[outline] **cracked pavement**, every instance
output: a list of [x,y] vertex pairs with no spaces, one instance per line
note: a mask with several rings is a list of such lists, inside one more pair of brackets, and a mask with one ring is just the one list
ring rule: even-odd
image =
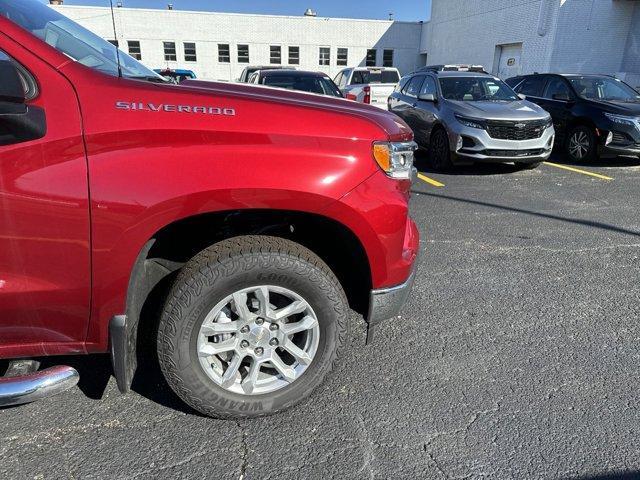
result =
[[507,166],[468,167],[449,174],[425,173],[445,183],[444,189],[417,182],[411,208],[422,234],[422,258],[416,286],[401,317],[381,325],[372,346],[364,346],[364,323],[354,314],[352,340],[338,368],[308,401],[290,411],[268,418],[239,422],[205,419],[182,405],[150,370],[129,396],[118,395],[107,357],[56,359],[76,365],[82,376],[80,387],[40,403],[0,410],[0,479],[97,478],[343,479],[600,478],[624,474],[636,479],[640,470],[639,418],[640,356],[639,302],[640,298],[640,161],[619,161],[583,167],[615,178],[609,182],[544,166],[532,171],[519,171]]

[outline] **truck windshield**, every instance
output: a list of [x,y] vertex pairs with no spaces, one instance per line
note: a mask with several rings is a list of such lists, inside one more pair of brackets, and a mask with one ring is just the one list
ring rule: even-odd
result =
[[351,85],[380,83],[385,84],[396,84],[400,80],[398,72],[394,70],[388,70],[384,71],[376,70],[372,71],[366,70],[361,71],[355,71],[352,76]]
[[448,100],[463,101],[515,101],[520,99],[508,85],[501,81],[493,78],[481,77],[449,77],[439,79],[443,97]]
[[640,94],[620,80],[608,77],[601,77],[586,76],[582,77],[568,77],[575,90],[581,97],[593,100],[616,101],[627,103],[640,103]]
[[[119,77],[117,51],[113,45],[37,0],[0,0],[0,14],[25,29],[51,46],[77,62],[106,74]],[[125,53],[119,50],[119,55],[122,75],[129,78],[139,78],[164,82],[164,79]]]

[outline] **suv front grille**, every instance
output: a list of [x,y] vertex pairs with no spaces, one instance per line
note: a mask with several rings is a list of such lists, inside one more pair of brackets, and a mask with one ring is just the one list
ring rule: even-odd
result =
[[495,139],[512,140],[527,140],[540,138],[545,130],[546,120],[538,120],[534,121],[487,121],[486,128],[489,136]]

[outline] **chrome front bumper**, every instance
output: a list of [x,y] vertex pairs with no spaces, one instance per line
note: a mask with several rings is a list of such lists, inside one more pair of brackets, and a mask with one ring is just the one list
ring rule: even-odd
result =
[[23,404],[32,402],[56,395],[71,388],[77,384],[79,379],[79,374],[74,368],[66,366],[56,366],[44,370],[20,376],[12,377],[0,377],[0,407]]
[[417,257],[413,264],[409,278],[403,283],[399,285],[391,287],[373,290],[370,292],[369,305],[367,319],[368,324],[367,343],[370,343],[373,339],[374,327],[381,322],[394,317],[399,314],[409,295],[413,287],[415,280],[419,260]]

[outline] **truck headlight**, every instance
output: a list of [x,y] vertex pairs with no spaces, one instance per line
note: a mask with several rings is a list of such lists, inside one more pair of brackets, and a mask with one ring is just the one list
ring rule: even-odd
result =
[[630,126],[634,127],[640,131],[640,117],[634,117],[616,114],[605,112],[604,114],[608,119],[614,123],[621,125]]
[[414,160],[414,151],[418,148],[416,142],[377,142],[373,144],[373,156],[380,168],[391,178],[403,180],[410,180],[412,177],[412,172]]
[[456,117],[457,121],[464,125],[468,127],[480,129],[485,129],[484,125],[483,125],[482,121],[471,118],[466,117],[456,114],[455,115],[455,119]]

